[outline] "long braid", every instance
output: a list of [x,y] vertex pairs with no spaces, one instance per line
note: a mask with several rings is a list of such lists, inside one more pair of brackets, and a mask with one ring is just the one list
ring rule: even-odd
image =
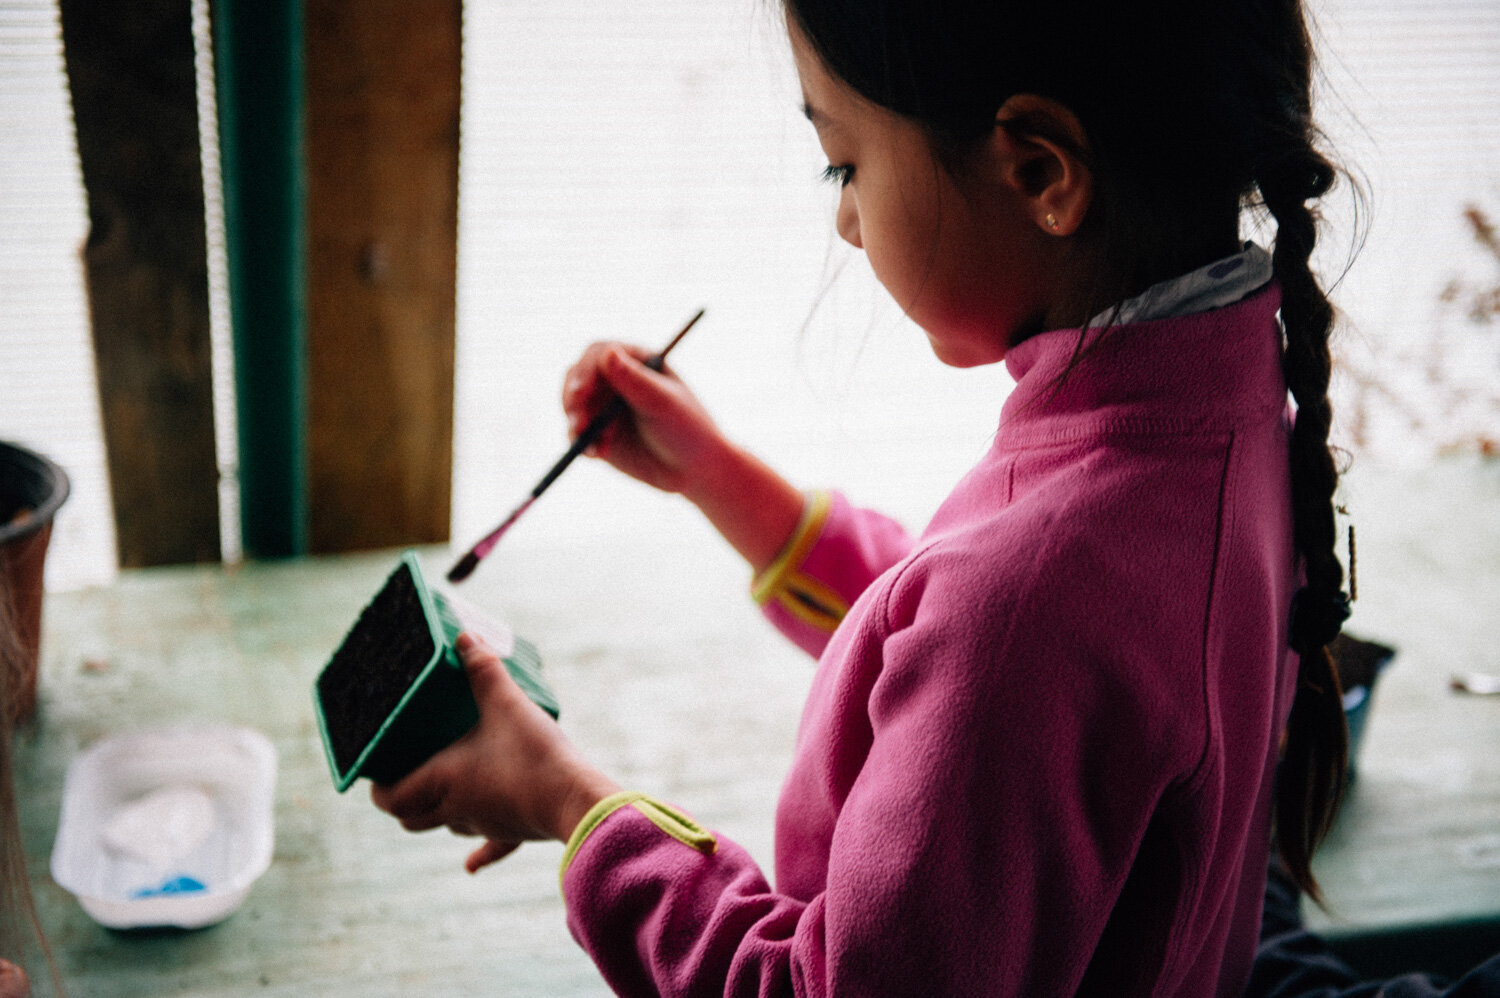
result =
[[1285,333],[1283,368],[1297,410],[1290,448],[1294,543],[1303,565],[1305,584],[1293,600],[1290,642],[1300,658],[1298,686],[1290,716],[1276,799],[1277,838],[1281,855],[1296,882],[1315,900],[1320,897],[1310,866],[1312,854],[1331,827],[1346,781],[1347,733],[1337,669],[1327,649],[1348,616],[1348,599],[1343,590],[1344,572],[1336,551],[1334,493],[1340,476],[1328,443],[1332,414],[1328,393],[1332,362],[1328,343],[1335,313],[1313,272],[1309,261],[1316,241],[1318,216],[1308,205],[1328,191],[1337,175],[1334,167],[1315,147],[1311,116],[1311,44],[1296,0],[1279,0],[1272,4],[1281,20],[1275,35],[1285,47],[1278,107],[1282,117],[1255,176],[1261,199],[1278,224],[1272,263],[1282,290],[1281,314]]

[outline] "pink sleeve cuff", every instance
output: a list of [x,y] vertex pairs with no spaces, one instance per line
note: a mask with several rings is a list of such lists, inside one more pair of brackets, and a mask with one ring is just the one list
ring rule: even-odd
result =
[[604,798],[592,808],[579,823],[567,842],[560,869],[560,883],[565,883],[568,870],[577,854],[591,834],[612,815],[622,808],[632,807],[663,832],[680,842],[704,854],[713,854],[718,847],[715,837],[685,814],[636,791],[623,791]]
[[855,508],[838,492],[810,492],[800,520],[792,536],[777,558],[753,580],[752,594],[769,620],[787,637],[814,657],[820,656],[829,639],[856,600],[877,577],[907,555],[913,543],[898,523],[874,512]]
[[827,492],[814,492],[807,497],[801,518],[790,540],[773,562],[755,578],[752,584],[752,596],[760,606],[770,612],[773,607],[793,624],[812,629],[824,640],[836,628],[848,611],[848,604],[835,589],[804,571],[809,556],[821,538],[834,504],[833,495]]

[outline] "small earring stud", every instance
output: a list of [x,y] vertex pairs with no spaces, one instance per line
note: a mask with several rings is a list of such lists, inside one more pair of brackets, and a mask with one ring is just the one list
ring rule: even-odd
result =
[[1059,222],[1055,214],[1048,212],[1045,217],[1045,222],[1049,229],[1055,232],[1059,227]]

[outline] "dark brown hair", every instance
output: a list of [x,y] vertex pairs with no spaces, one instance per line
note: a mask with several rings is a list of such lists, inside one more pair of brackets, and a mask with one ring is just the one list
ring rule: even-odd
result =
[[1348,612],[1335,540],[1333,497],[1339,475],[1328,445],[1331,411],[1327,396],[1334,311],[1309,264],[1319,221],[1314,205],[1333,185],[1338,171],[1322,152],[1312,118],[1313,49],[1301,0],[1146,0],[1110,3],[1078,0],[1009,3],[992,0],[783,0],[787,11],[829,71],[865,98],[924,127],[945,166],[956,162],[995,127],[996,112],[1012,94],[1028,93],[1053,99],[1073,111],[1084,129],[1097,192],[1087,220],[1102,245],[1104,277],[1079,312],[1090,316],[1153,283],[1210,262],[1192,220],[1220,220],[1231,230],[1245,208],[1264,209],[1277,225],[1272,264],[1282,292],[1285,378],[1298,410],[1290,449],[1294,539],[1306,578],[1291,621],[1291,644],[1301,657],[1298,690],[1288,724],[1276,805],[1278,847],[1296,882],[1316,898],[1310,856],[1331,825],[1343,787],[1347,738],[1336,669],[1326,650]]

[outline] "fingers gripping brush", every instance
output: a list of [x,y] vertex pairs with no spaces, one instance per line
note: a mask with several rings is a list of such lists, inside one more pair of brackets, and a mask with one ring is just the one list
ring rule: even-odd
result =
[[[629,409],[623,398],[616,396],[588,423],[569,448],[533,488],[530,493],[499,525],[476,544],[451,568],[446,577],[450,583],[458,583],[467,578],[498,543],[501,538],[510,528],[575,459],[596,442],[605,430]],[[661,351],[646,360],[645,365],[655,371],[661,371],[667,356],[704,314],[701,308]]]

